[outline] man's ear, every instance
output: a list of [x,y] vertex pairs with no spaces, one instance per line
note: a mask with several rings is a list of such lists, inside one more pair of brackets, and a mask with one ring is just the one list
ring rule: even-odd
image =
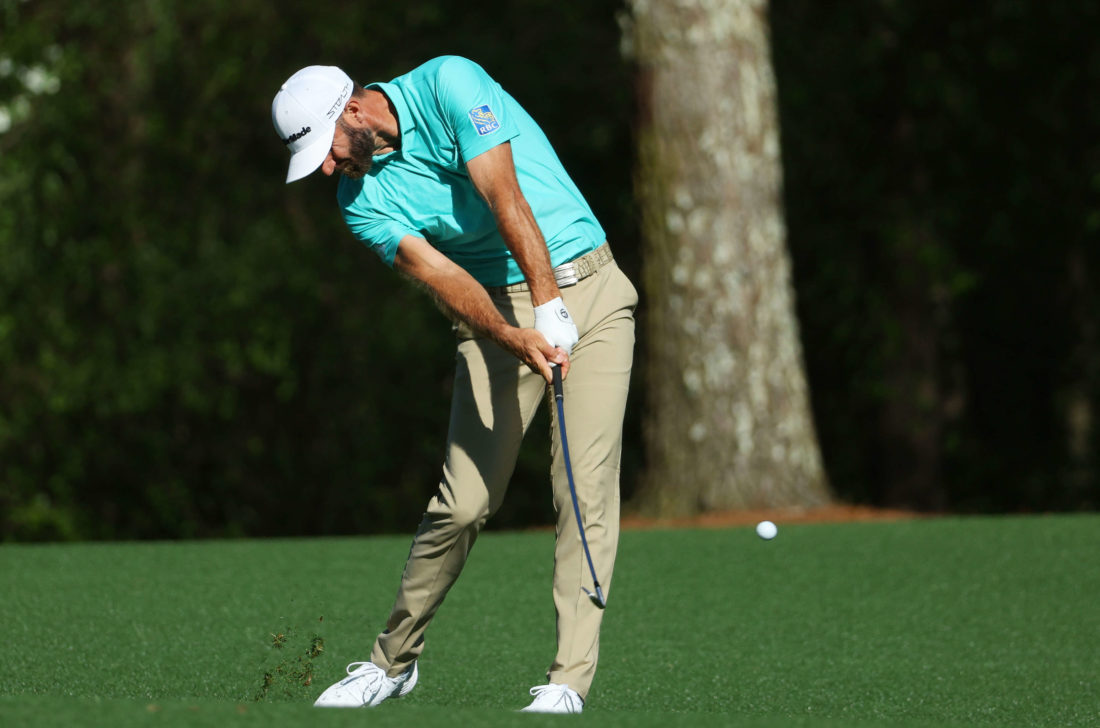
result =
[[358,99],[353,96],[347,103],[345,106],[341,116],[347,118],[348,121],[362,121],[362,115],[363,107],[359,99]]

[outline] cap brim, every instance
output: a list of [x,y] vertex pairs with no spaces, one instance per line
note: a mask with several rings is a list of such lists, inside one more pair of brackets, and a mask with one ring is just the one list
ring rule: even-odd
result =
[[327,133],[322,135],[309,146],[299,150],[291,156],[286,180],[287,184],[305,177],[317,169],[326,159],[331,149],[335,132],[334,125]]

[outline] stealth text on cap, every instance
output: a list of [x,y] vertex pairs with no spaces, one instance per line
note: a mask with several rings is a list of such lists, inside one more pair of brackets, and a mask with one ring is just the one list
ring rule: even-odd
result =
[[352,82],[345,82],[338,97],[326,113],[327,118],[332,119],[334,115],[343,110],[343,106],[350,95],[352,87]]
[[288,145],[293,142],[303,137],[307,134],[311,132],[311,127],[305,125],[299,132],[292,134],[284,140],[284,144]]

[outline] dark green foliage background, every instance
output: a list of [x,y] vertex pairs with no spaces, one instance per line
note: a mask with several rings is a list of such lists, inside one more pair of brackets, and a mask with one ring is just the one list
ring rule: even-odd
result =
[[[333,182],[318,176],[284,187],[286,157],[268,123],[271,95],[291,72],[312,62],[339,64],[360,81],[386,80],[437,54],[458,53],[478,60],[539,119],[607,229],[622,265],[634,275],[640,267],[631,188],[632,67],[620,54],[621,2],[562,3],[537,0],[489,5],[450,1],[289,3],[150,0],[106,5],[0,0],[0,106],[17,111],[0,144],[0,532],[4,539],[141,538],[411,531],[437,479],[447,418],[452,350],[449,325],[422,294],[404,285],[346,232],[335,210]],[[1095,426],[1083,451],[1068,447],[1071,402],[1097,403],[1095,236],[1100,227],[1096,25],[1097,3],[998,2],[977,6],[864,0],[835,7],[806,0],[775,0],[771,10],[783,129],[789,236],[818,429],[834,489],[842,497],[871,503],[998,510],[1095,507]],[[549,521],[547,423],[540,418],[521,459],[499,527]],[[637,444],[644,403],[630,405],[623,494],[628,498],[645,457]],[[61,79],[56,92],[29,93],[19,74],[41,64]],[[937,465],[919,488],[902,488],[913,459]],[[913,359],[922,342],[932,342],[934,356]],[[918,413],[899,429],[892,411]]]
[[786,208],[802,332],[823,453],[837,490],[855,500],[938,509],[1010,510],[1095,508],[1100,501],[1096,470],[1100,433],[1095,423],[1100,379],[1098,268],[1100,261],[1100,48],[1085,30],[1100,23],[1100,2],[846,2],[843,9],[811,0],[776,0],[772,19],[786,170]]

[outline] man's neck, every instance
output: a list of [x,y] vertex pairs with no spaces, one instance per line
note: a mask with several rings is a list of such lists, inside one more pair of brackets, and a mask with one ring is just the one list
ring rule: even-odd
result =
[[398,150],[401,146],[400,125],[395,107],[390,99],[381,91],[370,87],[367,91],[367,101],[366,106],[369,122],[374,131],[376,139],[375,155],[379,155]]

